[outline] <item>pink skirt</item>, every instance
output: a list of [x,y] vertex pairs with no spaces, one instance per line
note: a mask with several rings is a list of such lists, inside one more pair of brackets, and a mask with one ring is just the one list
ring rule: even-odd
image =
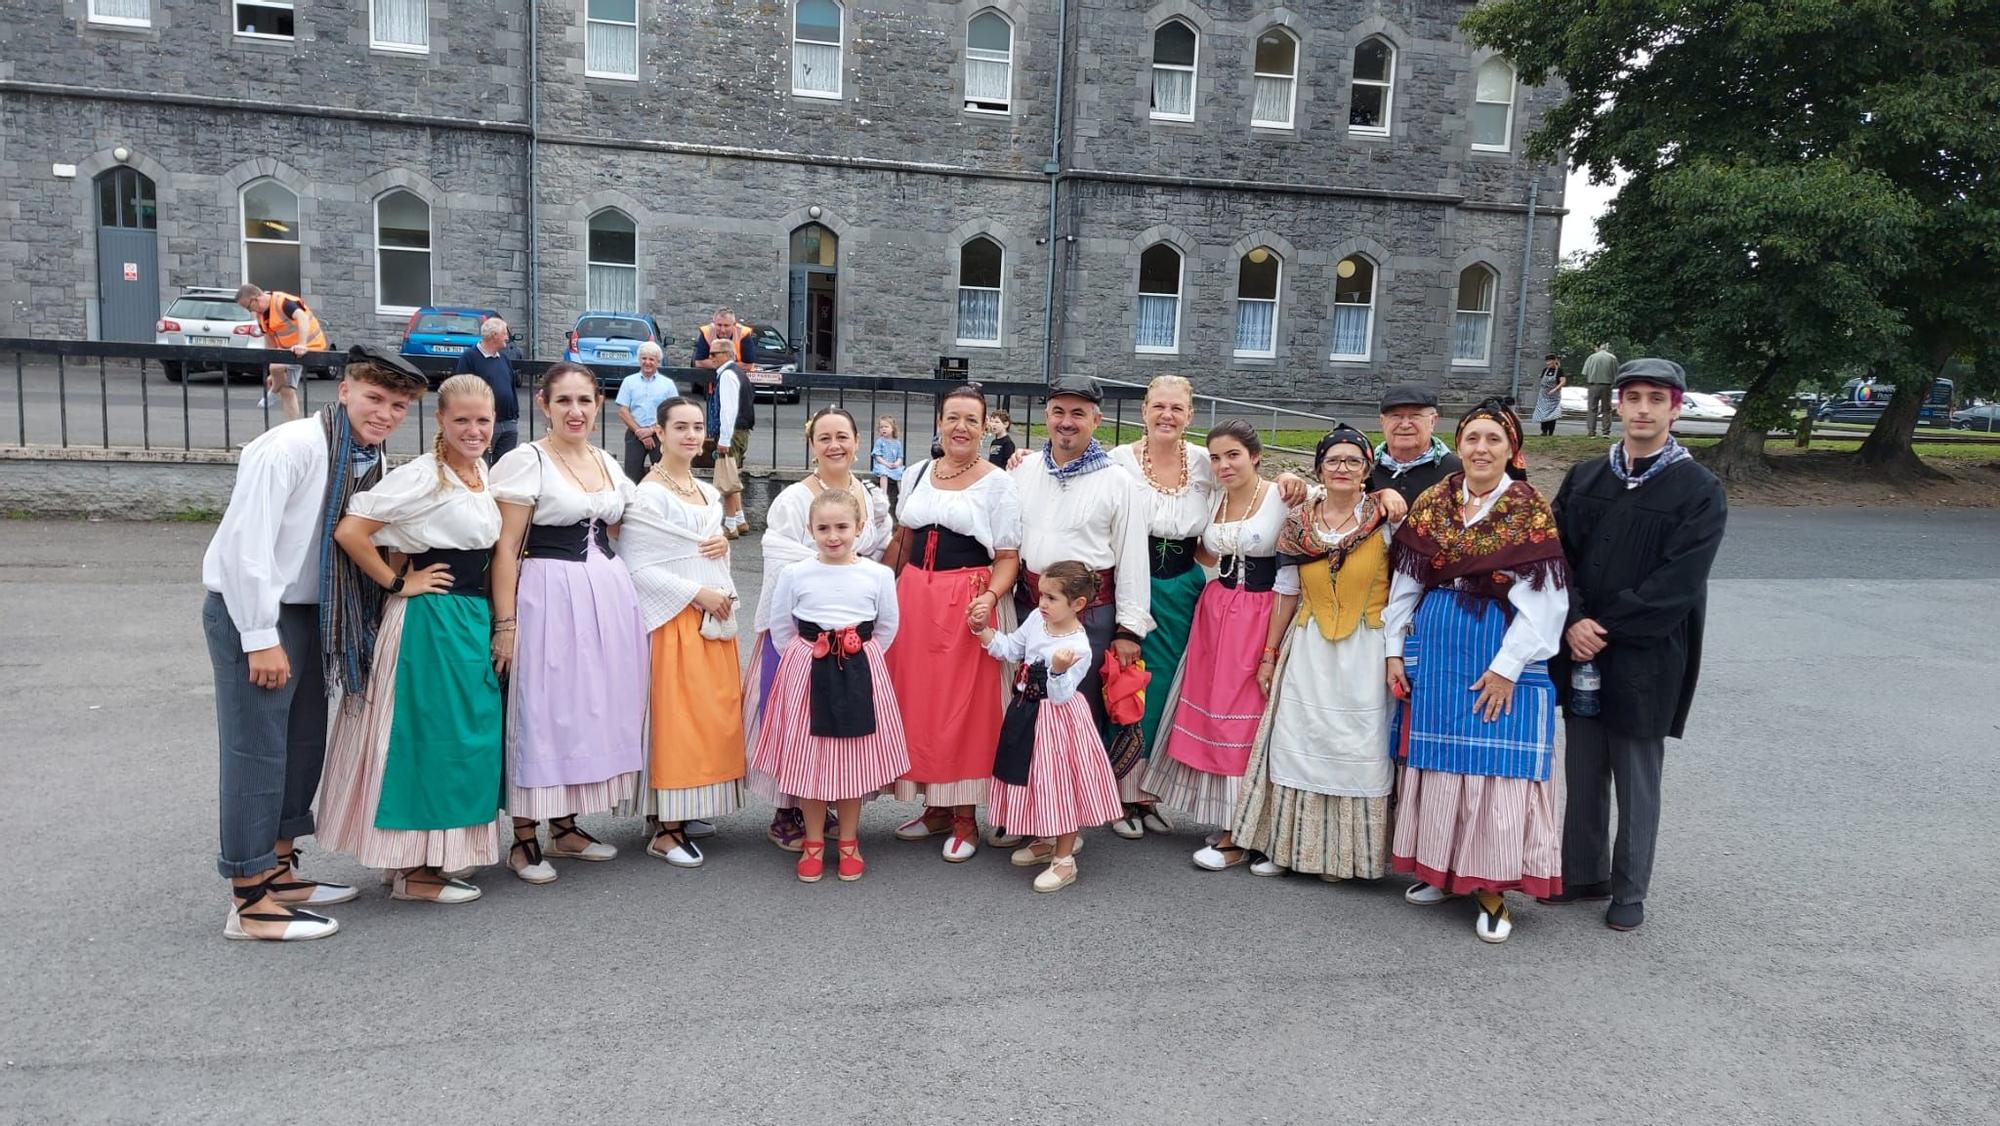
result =
[[1210,582],[1198,601],[1188,647],[1178,673],[1163,738],[1165,755],[1205,773],[1235,778],[1244,774],[1267,700],[1255,681],[1276,594],[1233,589],[1218,582]]
[[1026,786],[1011,785],[993,778],[988,799],[990,821],[1012,833],[1048,838],[1107,823],[1124,815],[1119,787],[1086,700],[1079,694],[1059,704],[1044,701],[1037,716],[1034,749]]
[[810,678],[812,644],[802,638],[794,641],[782,654],[768,696],[749,765],[753,778],[762,774],[777,791],[803,799],[833,801],[864,797],[895,781],[910,765],[896,696],[879,647],[873,641],[865,642],[862,651],[869,663],[877,729],[869,735],[855,738],[822,737],[811,734]]
[[1562,891],[1560,763],[1547,781],[1460,774],[1405,767],[1401,770],[1391,867],[1453,894],[1518,890],[1542,898]]

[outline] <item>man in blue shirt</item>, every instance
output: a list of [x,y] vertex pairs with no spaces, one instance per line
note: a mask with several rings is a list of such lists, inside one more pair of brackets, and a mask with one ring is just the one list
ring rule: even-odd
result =
[[509,343],[510,330],[506,322],[498,317],[491,317],[482,322],[479,342],[461,352],[453,374],[475,374],[487,382],[494,392],[496,412],[492,441],[486,456],[489,466],[517,445],[519,412],[514,363],[519,354]]
[[657,343],[648,340],[638,348],[639,372],[623,378],[616,399],[620,418],[626,428],[623,464],[628,477],[636,483],[643,480],[651,464],[658,461],[658,443],[654,433],[659,405],[679,394],[678,385],[671,379],[659,374],[663,351]]

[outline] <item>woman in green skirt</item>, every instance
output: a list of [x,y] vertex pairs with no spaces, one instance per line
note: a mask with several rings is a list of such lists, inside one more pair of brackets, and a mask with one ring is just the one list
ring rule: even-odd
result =
[[[363,574],[392,594],[377,633],[366,692],[343,702],[335,720],[323,777],[318,839],[371,867],[384,868],[395,899],[452,904],[478,899],[480,891],[461,874],[499,860],[502,837],[499,814],[504,744],[501,689],[489,656],[492,632],[512,624],[492,621],[485,578],[502,520],[488,489],[483,455],[492,434],[495,411],[492,389],[475,374],[449,379],[439,390],[434,450],[387,474],[373,489],[355,495],[333,536]],[[340,598],[352,593],[328,589],[322,598]]]

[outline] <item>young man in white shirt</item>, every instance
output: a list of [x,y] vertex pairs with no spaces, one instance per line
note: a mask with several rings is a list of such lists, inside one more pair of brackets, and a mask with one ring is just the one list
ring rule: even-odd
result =
[[224,930],[228,938],[283,941],[323,937],[337,930],[336,922],[307,908],[352,900],[354,888],[308,880],[296,874],[294,838],[314,831],[312,807],[326,748],[328,675],[352,690],[365,675],[382,593],[332,543],[331,533],[352,495],[373,485],[386,469],[383,445],[428,386],[422,373],[392,353],[358,345],[351,350],[334,405],[267,431],[243,448],[228,508],[203,560],[203,625],[214,670],[219,749],[220,874],[232,880],[234,899]]

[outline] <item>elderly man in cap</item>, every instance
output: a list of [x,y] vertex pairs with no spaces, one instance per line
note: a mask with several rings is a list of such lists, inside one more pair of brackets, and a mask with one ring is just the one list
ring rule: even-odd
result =
[[[1654,857],[1666,736],[1682,737],[1698,677],[1709,572],[1726,530],[1726,494],[1714,475],[1693,460],[1671,435],[1685,392],[1685,372],[1672,361],[1647,358],[1626,362],[1615,376],[1616,408],[1624,433],[1606,456],[1572,466],[1553,501],[1558,529],[1571,568],[1569,613],[1563,648],[1548,666],[1565,711],[1567,804],[1563,843],[1563,891],[1547,903],[1610,899],[1605,923],[1623,932],[1641,926]],[[1609,834],[1613,791],[1618,814],[1615,843]]]
[[219,749],[220,874],[232,881],[234,898],[223,931],[227,938],[284,941],[323,937],[337,930],[335,921],[310,909],[355,898],[355,888],[306,879],[297,872],[293,839],[314,832],[312,806],[326,750],[329,691],[359,692],[365,679],[384,592],[333,543],[332,533],[352,497],[379,482],[386,468],[385,443],[427,389],[427,377],[394,353],[358,345],[351,349],[335,401],[312,416],[275,426],[243,447],[228,507],[203,559],[202,579],[208,593],[201,616],[214,674]]
[[1386,389],[1380,403],[1380,422],[1383,439],[1367,486],[1370,492],[1394,491],[1406,504],[1414,501],[1424,490],[1463,468],[1458,457],[1444,441],[1433,435],[1439,414],[1437,396],[1427,388],[1416,384],[1399,384]]

